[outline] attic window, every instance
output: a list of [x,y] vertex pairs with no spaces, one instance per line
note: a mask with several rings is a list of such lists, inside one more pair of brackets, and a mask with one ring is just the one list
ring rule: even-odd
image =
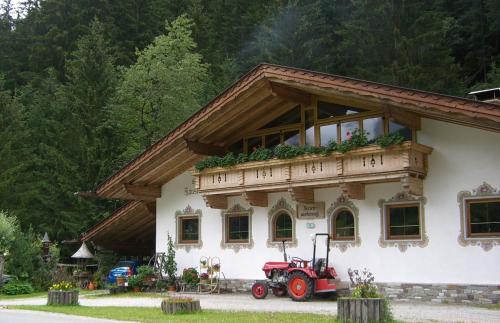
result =
[[283,126],[284,125],[296,124],[301,122],[301,112],[300,105],[298,105],[283,114],[265,125],[265,126],[261,127],[261,129],[266,129]]
[[317,106],[317,119],[326,119],[355,114],[366,111],[361,109],[333,103],[321,101],[318,101]]

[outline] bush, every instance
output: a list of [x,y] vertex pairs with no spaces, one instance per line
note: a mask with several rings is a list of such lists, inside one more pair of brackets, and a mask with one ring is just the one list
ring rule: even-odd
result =
[[10,295],[30,294],[34,292],[34,290],[30,283],[24,282],[15,281],[11,281],[4,286],[1,291],[3,294]]
[[183,282],[189,285],[196,285],[199,281],[198,273],[196,269],[194,268],[187,268],[183,270],[182,279]]

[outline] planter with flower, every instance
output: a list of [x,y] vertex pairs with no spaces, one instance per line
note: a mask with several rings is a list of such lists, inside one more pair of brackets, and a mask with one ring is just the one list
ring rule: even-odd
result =
[[200,284],[208,284],[209,280],[209,276],[208,273],[201,273],[200,276]]
[[134,276],[129,277],[128,282],[128,286],[132,288],[134,292],[139,292],[141,291],[142,281],[143,283],[141,276],[137,275],[132,275]]
[[375,278],[372,273],[365,268],[361,273],[357,270],[351,270],[349,267],[348,272],[353,289],[350,297],[345,297],[337,299],[338,313],[338,319],[342,322],[392,322],[392,315],[390,310],[389,303],[378,291],[377,287],[374,283]]
[[78,305],[79,292],[73,282],[65,281],[60,282],[52,285],[48,292],[48,296],[47,305]]
[[141,277],[142,281],[145,285],[152,285],[152,284],[155,279],[155,272],[153,267],[145,265],[141,266],[140,265],[137,269],[138,276]]
[[213,274],[214,273],[219,272],[220,270],[220,264],[214,264],[212,267]]

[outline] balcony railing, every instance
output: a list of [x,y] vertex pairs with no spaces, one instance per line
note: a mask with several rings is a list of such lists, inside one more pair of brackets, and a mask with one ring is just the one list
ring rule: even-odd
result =
[[344,154],[335,152],[328,156],[314,155],[308,155],[290,159],[274,159],[266,161],[249,162],[228,168],[214,168],[192,173],[197,179],[197,189],[203,194],[235,194],[247,191],[270,191],[285,190],[291,187],[321,187],[334,186],[340,183],[368,183],[392,181],[396,181],[404,177],[409,177],[421,179],[427,175],[427,156],[432,152],[432,148],[412,142],[406,142],[400,145],[383,148],[376,146],[369,146],[357,149]]

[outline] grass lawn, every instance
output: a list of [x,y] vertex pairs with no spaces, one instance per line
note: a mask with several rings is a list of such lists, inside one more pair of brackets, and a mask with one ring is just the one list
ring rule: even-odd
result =
[[141,292],[130,292],[114,294],[109,294],[109,292],[107,291],[101,291],[103,292],[93,295],[89,295],[85,297],[88,298],[101,298],[105,297],[122,298],[136,297],[149,298],[164,298],[169,295],[167,293],[163,293]]
[[232,312],[216,311],[208,310],[193,314],[183,314],[169,315],[165,314],[158,308],[128,307],[97,307],[75,306],[49,306],[41,305],[39,306],[8,306],[8,308],[52,312],[100,318],[114,319],[128,321],[153,322],[244,322],[292,322],[296,323],[305,322],[309,323],[316,322],[337,322],[334,316],[317,315],[313,314],[281,313]]

